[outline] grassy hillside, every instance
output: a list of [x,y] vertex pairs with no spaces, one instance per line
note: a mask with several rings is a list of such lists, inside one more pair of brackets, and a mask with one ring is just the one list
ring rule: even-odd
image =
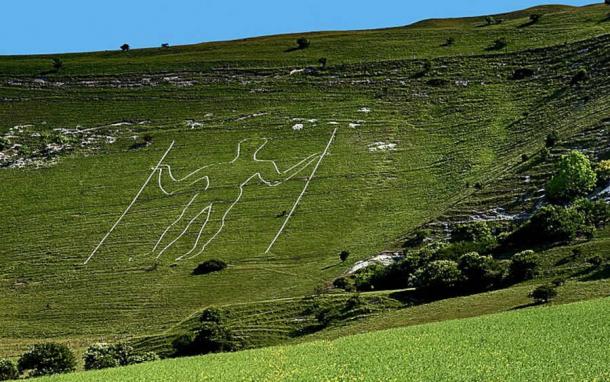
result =
[[161,381],[170,380],[193,381],[209,380],[220,381],[280,381],[348,380],[369,381],[437,380],[450,381],[472,380],[499,381],[544,381],[606,380],[610,377],[607,366],[610,355],[606,350],[609,327],[606,323],[610,307],[610,300],[602,299],[556,307],[522,310],[471,319],[449,321],[348,337],[333,341],[323,341],[293,346],[276,347],[236,353],[164,361],[130,367],[44,379],[50,381],[106,381],[111,380],[134,381]]
[[[384,250],[397,248],[405,234],[420,225],[438,220],[460,203],[481,195],[472,184],[492,184],[520,164],[522,154],[537,154],[551,129],[569,137],[602,126],[608,117],[609,71],[607,6],[543,8],[502,16],[504,23],[485,27],[483,18],[423,22],[410,27],[371,31],[310,34],[311,48],[285,53],[294,43],[295,35],[171,48],[61,56],[65,67],[52,74],[50,57],[0,57],[0,131],[3,141],[0,175],[0,301],[0,355],[13,355],[40,338],[68,341],[80,348],[90,342],[164,333],[206,306],[270,301],[308,295],[361,260]],[[167,196],[157,184],[160,172],[157,164],[167,152],[162,164],[171,166],[173,176],[181,178],[196,170],[210,180],[209,189],[203,180]],[[274,171],[272,159],[282,171],[304,162],[303,170],[274,188],[254,178],[246,186],[242,183],[260,171],[269,180],[285,180]],[[190,273],[200,261],[219,257],[230,266],[220,274],[194,276]],[[166,252],[155,251],[156,242],[167,244],[182,212],[194,221]],[[291,71],[315,63],[322,55],[330,59],[327,70]],[[578,86],[569,85],[573,75],[584,68],[591,79]],[[514,71],[527,66],[535,73],[526,80],[513,80]],[[509,41],[506,50],[486,51],[501,36]],[[545,13],[538,24],[525,26],[530,13]],[[339,263],[338,253],[346,249],[352,254],[346,263]],[[86,265],[86,261],[108,232],[112,232]],[[450,47],[440,46],[451,36],[457,41]],[[170,194],[176,185],[163,181]]]

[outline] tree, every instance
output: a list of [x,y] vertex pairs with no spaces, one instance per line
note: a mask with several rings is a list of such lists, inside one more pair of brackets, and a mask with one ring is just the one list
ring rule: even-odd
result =
[[447,294],[451,293],[453,288],[457,286],[462,279],[462,275],[456,262],[449,260],[436,260],[425,265],[414,272],[410,279],[412,285],[428,293]]
[[201,275],[208,274],[214,272],[218,272],[223,270],[228,266],[224,261],[216,259],[212,259],[204,262],[200,264],[193,270],[192,275]]
[[580,196],[584,196],[591,192],[595,186],[597,181],[597,175],[593,170],[589,159],[583,154],[576,150],[572,150],[569,154],[562,156],[556,173],[547,185],[547,194],[550,200],[558,202],[569,202]]
[[0,359],[0,381],[3,381],[16,379],[19,377],[19,373],[17,369],[17,368],[13,362],[7,359]]
[[586,198],[582,198],[575,201],[573,205],[574,209],[582,214],[586,225],[597,228],[602,228],[610,221],[610,206],[603,200],[592,201]]
[[309,47],[310,45],[310,41],[307,39],[303,37],[300,38],[296,40],[299,49],[305,49]]
[[530,250],[526,250],[513,255],[509,267],[509,278],[513,281],[517,282],[527,280],[533,278],[536,270],[538,266],[538,258],[534,251]]
[[610,182],[610,160],[602,160],[597,164],[596,168],[596,172],[598,179],[598,184],[605,186]]
[[339,256],[341,261],[344,262],[347,260],[351,252],[344,250],[340,252]]
[[496,39],[490,49],[491,50],[500,50],[505,48],[508,44],[507,40],[504,38],[498,38],[500,39]]
[[464,277],[464,283],[467,289],[473,291],[484,290],[490,288],[498,279],[500,275],[496,272],[495,261],[491,256],[482,256],[475,252],[471,252],[461,256],[458,261],[458,267]]
[[63,62],[61,59],[57,58],[53,58],[52,60],[52,64],[55,71],[59,71],[63,66]]
[[120,361],[117,356],[115,351],[111,345],[104,343],[98,343],[88,347],[83,356],[85,370],[111,368],[120,366]]
[[469,223],[459,224],[455,226],[451,233],[451,242],[491,242],[494,238],[490,228],[485,222],[479,221]]
[[533,299],[535,303],[539,304],[543,304],[547,303],[555,297],[557,296],[557,292],[554,286],[550,285],[542,285],[534,289],[531,293],[530,291],[529,297]]
[[454,45],[455,43],[455,39],[454,37],[450,37],[446,39],[444,46],[448,47]]
[[542,18],[542,14],[531,14],[529,17],[531,25],[537,22]]
[[191,344],[196,354],[203,354],[235,351],[240,349],[242,344],[235,338],[230,330],[221,323],[215,323],[203,322]]
[[130,50],[130,45],[126,43],[122,45],[121,45],[120,49],[124,52],[126,52]]
[[327,63],[327,58],[323,57],[319,59],[318,62],[320,64],[320,68],[322,69],[326,69]]
[[516,234],[516,238],[526,242],[538,243],[542,242],[550,243],[570,241],[575,239],[578,234],[585,228],[585,217],[581,212],[574,208],[568,208],[552,205],[548,205],[539,209],[524,226],[519,229]]
[[35,344],[26,352],[22,355],[18,362],[18,368],[21,373],[30,370],[30,376],[39,376],[71,372],[76,369],[76,358],[71,350],[66,346],[62,344],[53,343]]
[[553,130],[549,134],[548,133],[545,141],[545,145],[547,148],[551,148],[554,147],[559,139],[559,135],[558,135],[557,131]]

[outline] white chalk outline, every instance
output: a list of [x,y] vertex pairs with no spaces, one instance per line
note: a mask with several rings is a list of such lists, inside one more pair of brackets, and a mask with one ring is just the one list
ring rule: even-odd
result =
[[285,228],[287,224],[299,203],[306,191],[317,170],[325,156],[326,156],[331,144],[335,137],[338,128],[335,128],[325,148],[311,174],[308,178],[306,183],[301,193],[298,197],[283,223],[281,227],[269,245],[265,253],[265,254],[269,253],[271,249]]
[[169,154],[175,143],[175,139],[170,145],[155,167],[153,168],[151,173],[138,192],[131,202],[114,224],[98,244],[86,260],[85,259],[84,265],[86,265],[93,257],[101,246],[121,221],[134,204],[150,181],[161,164],[165,158]]

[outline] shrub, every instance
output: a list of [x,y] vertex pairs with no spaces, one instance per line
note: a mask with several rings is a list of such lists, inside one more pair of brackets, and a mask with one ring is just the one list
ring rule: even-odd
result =
[[228,266],[224,261],[216,259],[212,259],[203,262],[196,267],[193,271],[193,275],[203,275],[224,270]]
[[59,71],[63,66],[63,62],[61,59],[57,58],[53,58],[52,61],[52,65],[55,71]]
[[130,45],[126,43],[122,45],[121,44],[120,50],[121,48],[121,51],[125,52],[130,50]]
[[120,366],[120,361],[116,355],[115,351],[111,345],[103,343],[99,343],[90,346],[85,352],[83,357],[85,370],[111,368]]
[[543,207],[539,210],[531,217],[530,221],[520,228],[521,234],[519,238],[527,242],[550,243],[571,241],[575,239],[578,233],[583,231],[585,224],[585,219],[582,213],[573,208],[568,208],[552,205],[548,205]]
[[302,37],[298,39],[297,40],[296,42],[300,50],[301,49],[305,49],[309,47],[310,45],[310,41],[307,39],[303,37]]
[[445,41],[444,46],[448,47],[451,46],[453,46],[455,43],[455,39],[456,38],[450,37]]
[[515,254],[512,256],[508,271],[510,280],[517,282],[531,279],[534,277],[536,270],[538,266],[538,256],[531,250],[527,250]]
[[498,38],[500,39],[496,39],[493,44],[490,48],[492,50],[500,50],[505,48],[508,44],[507,40],[504,38]]
[[135,354],[130,357],[129,362],[130,365],[137,364],[139,364],[147,362],[151,362],[155,361],[160,360],[160,358],[156,353],[152,352],[145,352],[143,353]]
[[535,303],[540,304],[547,303],[555,297],[557,296],[557,292],[555,288],[551,285],[542,285],[532,291],[529,295],[534,301]]
[[428,80],[426,83],[427,85],[435,87],[440,87],[449,85],[450,82],[446,79],[440,78],[435,78]]
[[12,361],[5,359],[0,359],[0,381],[3,381],[17,379],[19,375],[19,373],[15,365]]
[[462,275],[456,262],[449,260],[436,260],[427,264],[414,272],[410,279],[412,285],[425,291],[430,293],[447,294],[460,283],[462,279]]
[[345,310],[347,311],[355,309],[363,305],[363,301],[362,300],[358,294],[355,294],[348,299],[345,304]]
[[18,362],[18,368],[20,372],[29,371],[30,376],[39,376],[71,372],[76,369],[76,358],[70,349],[63,344],[51,343],[33,345],[29,350],[22,355]]
[[542,14],[531,14],[529,17],[530,23],[536,23],[542,18]]
[[385,267],[379,264],[375,264],[367,267],[358,271],[354,276],[354,284],[357,290],[362,291],[369,291],[375,289],[375,280],[382,278],[385,272]]
[[610,219],[610,209],[607,203],[603,200],[592,201],[586,198],[582,198],[575,201],[573,205],[574,209],[583,215],[585,224],[597,228],[601,228],[605,226]]
[[532,69],[528,68],[520,68],[515,70],[512,76],[512,79],[516,80],[520,80],[528,78],[533,76],[535,73]]
[[587,80],[589,77],[587,70],[581,69],[572,77],[571,83],[572,85],[576,85]]
[[480,221],[468,223],[459,224],[454,227],[451,233],[451,242],[489,242],[494,240],[494,237],[487,223]]
[[224,316],[223,312],[220,310],[216,308],[208,308],[203,311],[201,316],[200,318],[200,322],[210,322],[219,323],[223,320]]
[[238,339],[234,337],[231,331],[223,325],[218,323],[203,323],[197,332],[194,338],[191,346],[196,354],[203,354],[235,351],[241,349],[241,343]]
[[195,355],[194,350],[192,346],[194,336],[189,334],[183,334],[174,339],[172,343],[172,347],[174,350],[174,356],[182,356]]
[[321,326],[324,327],[328,326],[331,322],[337,319],[340,315],[340,313],[336,307],[332,306],[318,310],[315,314],[316,319]]
[[549,134],[548,133],[545,141],[545,145],[547,148],[551,148],[554,147],[557,143],[559,139],[559,136],[557,131],[553,130]]
[[587,259],[587,262],[593,266],[595,267],[599,267],[603,262],[603,260],[601,256],[597,255]]
[[467,289],[473,291],[489,289],[491,287],[501,279],[501,275],[497,270],[495,266],[495,260],[490,256],[482,256],[475,252],[471,252],[461,256],[458,261],[458,267],[464,278],[464,283]]
[[350,291],[354,288],[349,278],[345,277],[339,277],[333,281],[333,285],[335,288],[342,289],[346,291]]
[[562,156],[557,172],[550,181],[547,186],[547,195],[552,201],[565,202],[571,201],[578,197],[587,195],[596,186],[597,176],[591,166],[589,159],[579,151],[572,150],[569,154]]
[[598,163],[596,167],[596,171],[598,179],[598,184],[605,186],[609,181],[610,183],[610,160],[603,160]]
[[325,69],[327,65],[327,58],[323,58],[325,57],[318,59],[318,63],[320,64],[320,68],[323,69]]
[[351,252],[344,250],[340,252],[339,257],[342,262],[345,262],[348,258]]

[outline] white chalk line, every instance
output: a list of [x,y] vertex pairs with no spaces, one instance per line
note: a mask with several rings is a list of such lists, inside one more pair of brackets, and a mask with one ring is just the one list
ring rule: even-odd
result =
[[153,248],[151,252],[154,253],[157,248],[162,240],[170,229],[182,219],[185,214],[187,210],[197,197],[198,197],[199,193],[198,193],[189,201],[182,211],[178,218],[167,227]]
[[157,164],[153,169],[149,176],[131,202],[114,224],[98,244],[86,260],[85,259],[84,265],[86,265],[94,256],[98,250],[122,220],[124,217],[135,203],[148,184],[163,161],[169,153],[173,147],[176,141],[172,141],[172,142],[166,151]]
[[327,154],[331,144],[335,137],[338,128],[335,128],[324,150],[315,166],[302,191],[295,202],[292,208],[288,214],[282,225],[273,239],[264,254],[270,253],[269,252],[279,237],[282,233],[291,217],[296,209],[300,201],[304,195],[308,187],[310,182],[313,178],[322,161]]

